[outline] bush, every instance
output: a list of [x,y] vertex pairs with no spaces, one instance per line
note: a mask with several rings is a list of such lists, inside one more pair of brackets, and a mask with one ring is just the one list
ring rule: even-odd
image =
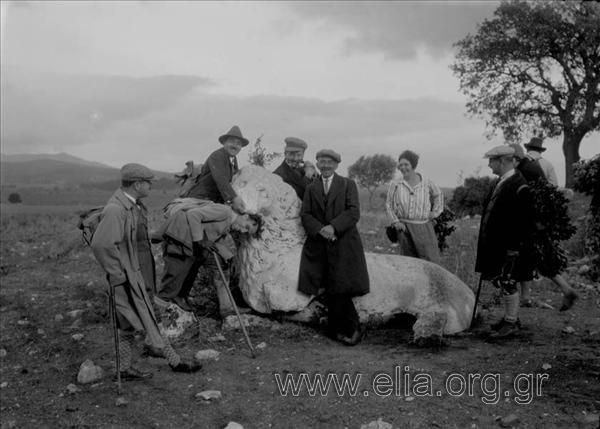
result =
[[22,203],[22,201],[21,197],[19,193],[14,192],[14,193],[9,194],[8,198],[8,202],[11,203]]
[[453,222],[456,218],[453,212],[446,207],[443,212],[436,218],[433,221],[434,230],[438,241],[438,245],[440,252],[448,248],[448,244],[446,242],[447,237],[454,232],[456,228],[453,224]]
[[580,161],[574,165],[574,189],[592,197],[586,222],[585,229],[586,231],[584,243],[585,252],[595,261],[590,272],[590,276],[592,280],[597,281],[600,277],[600,155],[597,155],[589,160],[584,160]]
[[449,208],[459,216],[467,215],[471,216],[482,213],[484,200],[494,182],[494,178],[487,176],[482,177],[470,176],[465,179],[463,185],[456,188],[451,199],[448,204]]

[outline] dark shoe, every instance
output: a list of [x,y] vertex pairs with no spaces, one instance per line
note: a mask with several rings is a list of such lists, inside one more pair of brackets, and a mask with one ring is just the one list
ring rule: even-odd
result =
[[510,322],[503,319],[504,323],[498,330],[490,335],[490,338],[498,339],[505,338],[512,336],[520,331],[520,325],[517,320],[517,322]]
[[174,298],[169,301],[179,306],[182,310],[189,312],[193,311],[192,310],[192,307],[188,304],[187,299],[183,297],[178,296]]
[[[490,328],[494,331],[498,331],[506,324],[511,322],[506,321],[503,317],[502,319],[501,319],[497,322],[491,325]],[[519,319],[517,319],[518,320],[514,323],[519,327],[517,328],[521,328],[521,323]]]
[[148,344],[144,344],[142,354],[142,356],[149,357],[161,358],[165,358],[165,354],[163,349]]
[[128,368],[128,369],[120,371],[120,377],[122,381],[135,381],[152,378],[153,374],[149,372],[142,371],[133,367]]
[[571,291],[563,296],[562,305],[559,311],[563,312],[568,310],[573,306],[575,302],[579,297],[577,293],[573,291]]
[[176,366],[170,365],[172,370],[175,372],[192,373],[199,371],[202,367],[203,366],[199,363],[194,361],[182,359],[180,363]]

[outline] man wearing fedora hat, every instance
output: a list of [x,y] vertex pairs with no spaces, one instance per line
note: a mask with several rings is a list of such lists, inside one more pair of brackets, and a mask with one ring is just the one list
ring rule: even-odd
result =
[[314,181],[306,187],[301,213],[301,219],[307,235],[301,254],[299,281],[299,291],[311,295],[317,295],[321,289],[325,289],[325,299],[328,312],[329,334],[338,341],[351,346],[356,345],[361,339],[362,334],[358,315],[351,298],[369,293],[369,279],[362,242],[356,225],[360,217],[360,211],[357,187],[353,180],[334,174],[341,159],[340,155],[332,150],[325,149],[316,153],[317,165],[321,173],[321,179]]
[[514,170],[514,149],[506,144],[492,148],[483,157],[489,159],[489,166],[493,173],[499,177],[486,198],[482,214],[477,249],[475,271],[481,273],[481,279],[490,281],[502,291],[504,306],[504,317],[492,326],[492,337],[505,338],[518,332],[521,326],[518,318],[519,304],[519,293],[517,283],[531,281],[533,277],[533,264],[531,256],[531,237],[534,225],[533,208],[530,190],[522,174]]
[[311,182],[316,173],[315,167],[311,163],[303,161],[305,151],[307,147],[307,143],[302,139],[294,137],[286,137],[284,140],[286,144],[284,151],[284,161],[272,172],[282,177],[283,181],[293,187],[301,201],[303,198],[306,186]]
[[542,153],[547,150],[543,146],[543,139],[539,137],[532,137],[529,142],[524,145],[527,150],[527,156],[534,160],[537,160],[548,182],[558,187],[558,181],[557,176],[555,170],[553,166],[549,161],[542,157]]
[[109,286],[113,291],[115,300],[110,304],[115,306],[118,334],[119,368],[121,379],[130,380],[149,378],[152,374],[132,367],[132,348],[135,331],[145,331],[147,343],[155,350],[160,350],[173,370],[179,372],[193,372],[200,369],[200,365],[192,361],[182,359],[160,332],[149,294],[146,289],[138,242],[141,230],[145,227],[146,220],[142,213],[140,200],[148,196],[154,176],[151,170],[141,164],[125,164],[121,170],[121,187],[111,197],[103,210],[102,215],[91,242],[91,248],[97,260],[106,273]]
[[233,126],[228,132],[219,137],[219,141],[223,146],[212,153],[202,166],[200,173],[197,177],[195,183],[183,197],[190,197],[209,200],[218,203],[223,203],[231,205],[232,209],[239,213],[245,213],[245,206],[243,200],[236,194],[231,185],[231,182],[234,175],[239,170],[238,166],[237,157],[242,148],[247,146],[249,142],[242,134],[239,126]]

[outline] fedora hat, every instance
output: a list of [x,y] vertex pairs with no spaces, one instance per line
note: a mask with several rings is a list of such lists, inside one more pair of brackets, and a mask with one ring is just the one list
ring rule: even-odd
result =
[[248,145],[249,141],[245,138],[243,136],[239,127],[235,125],[227,132],[227,133],[219,137],[219,141],[222,145],[227,139],[228,138],[236,138],[241,140],[242,142],[242,146],[244,147]]
[[525,148],[529,150],[533,150],[537,151],[542,152],[546,150],[547,149],[542,146],[543,142],[543,139],[539,137],[532,137],[528,143],[524,144]]

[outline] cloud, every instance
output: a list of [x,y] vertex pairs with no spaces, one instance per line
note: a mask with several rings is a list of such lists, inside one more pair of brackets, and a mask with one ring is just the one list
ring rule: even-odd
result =
[[332,25],[345,28],[352,33],[346,37],[344,45],[347,54],[381,52],[388,59],[414,59],[421,49],[433,56],[442,56],[451,51],[453,43],[476,31],[477,24],[491,17],[499,2],[443,2],[431,1],[417,2],[357,1],[355,2],[293,2],[289,6],[303,17],[321,21],[326,25]]

